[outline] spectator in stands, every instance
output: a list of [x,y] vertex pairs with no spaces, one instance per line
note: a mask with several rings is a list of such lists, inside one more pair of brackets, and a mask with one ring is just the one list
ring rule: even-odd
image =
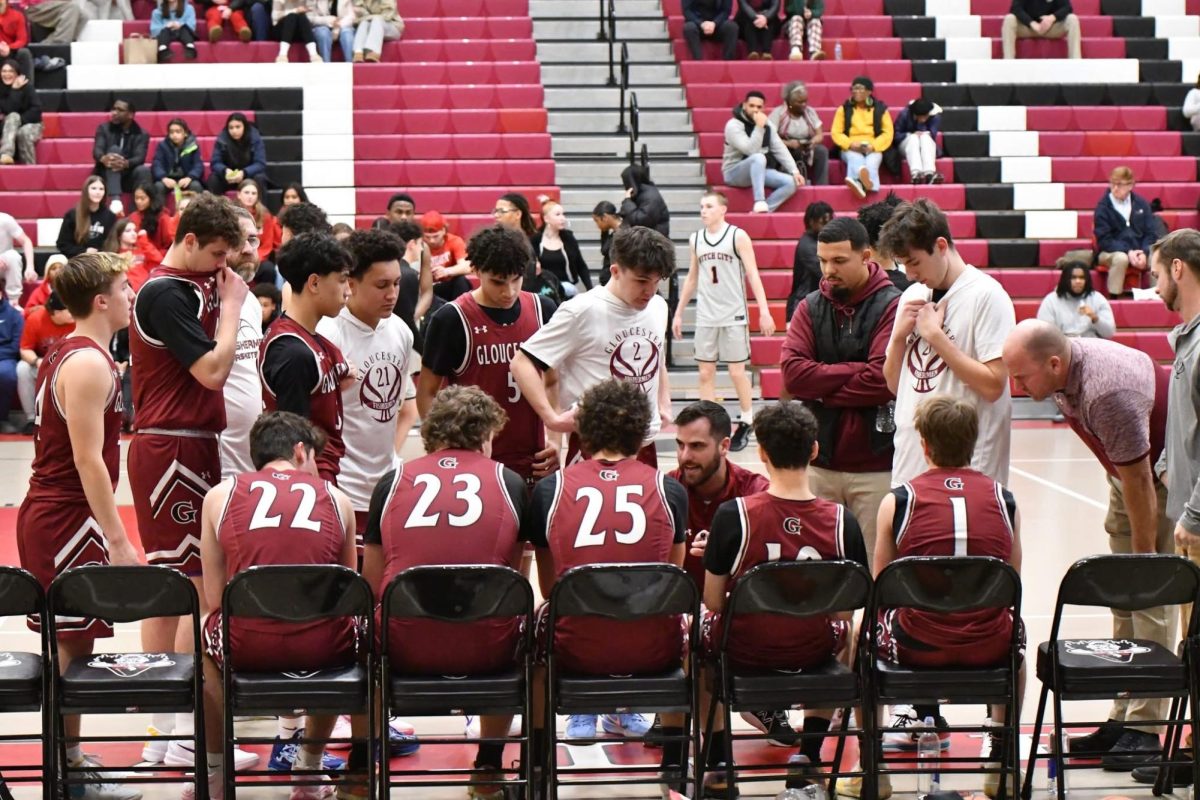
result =
[[532,216],[528,202],[524,196],[518,193],[507,193],[500,196],[491,214],[497,223],[518,229],[525,233],[531,240],[538,232]]
[[1193,131],[1200,131],[1200,76],[1198,76],[1196,84],[1186,95],[1182,106],[1182,113],[1188,121]]
[[823,136],[822,123],[816,111],[808,105],[808,90],[804,81],[793,81],[785,85],[782,94],[784,101],[772,111],[769,117],[809,185],[827,185],[829,150],[822,142]]
[[[3,269],[4,281],[4,291],[13,305],[18,305],[23,291],[23,280],[36,280],[36,273],[34,269],[34,255],[32,242],[12,216],[6,213],[0,212],[0,269]],[[24,256],[24,269],[22,269],[22,256],[17,250],[18,246],[22,249]]]
[[173,242],[169,234],[171,229],[171,217],[164,209],[161,191],[153,184],[143,184],[135,188],[133,195],[135,210],[130,216],[139,230],[146,232],[149,241],[164,254]]
[[1070,0],[1012,0],[1010,11],[1004,18],[1001,31],[1003,58],[1008,59],[1016,58],[1016,39],[1021,38],[1037,38],[1056,39],[1067,38],[1069,59],[1078,59],[1082,57],[1081,44],[1081,29],[1079,19],[1073,12]]
[[136,294],[147,280],[151,271],[162,263],[164,253],[149,241],[146,231],[141,231],[131,218],[127,217],[118,221],[110,233],[104,249],[109,252],[115,252],[125,257],[128,265],[126,270],[130,286]]
[[282,302],[281,291],[271,283],[258,283],[253,287],[252,292],[258,300],[262,309],[262,330],[264,334],[270,325],[280,315]]
[[1153,213],[1148,201],[1133,191],[1135,183],[1134,174],[1130,168],[1121,165],[1110,173],[1110,190],[1100,199],[1095,208],[1093,230],[1096,242],[1100,271],[1107,271],[1107,289],[1110,297],[1119,297],[1142,284],[1142,276],[1148,268],[1148,255],[1157,235]]
[[[69,44],[77,40],[87,20],[94,18],[94,14],[82,3],[78,3],[73,0],[24,0],[22,6],[26,17],[31,24],[48,29],[52,32],[41,40],[41,44]],[[64,64],[54,64],[53,69],[61,68]],[[62,60],[55,58],[55,63]]]
[[150,25],[150,33],[158,42],[157,60],[160,64],[169,61],[174,57],[170,47],[172,42],[180,42],[183,48],[185,57],[190,60],[196,59],[197,53],[195,45],[196,31],[196,18],[194,8],[187,0],[161,0],[152,13]]
[[541,270],[553,273],[560,281],[565,296],[569,298],[581,291],[589,291],[593,285],[588,267],[583,257],[574,233],[568,228],[564,210],[561,204],[548,197],[542,204],[542,227],[532,239],[532,248]]
[[279,43],[279,51],[275,61],[279,63],[287,63],[289,48],[294,43],[302,43],[307,51],[310,63],[320,63],[322,60],[316,48],[316,41],[311,22],[307,14],[306,0],[273,0],[271,15],[274,37]]
[[267,261],[275,249],[280,245],[281,237],[281,232],[278,221],[266,208],[261,201],[261,193],[258,183],[251,179],[245,179],[238,186],[237,203],[251,213],[260,234],[259,257],[260,261]]
[[867,228],[871,248],[877,261],[886,271],[889,278],[896,287],[902,291],[912,284],[892,254],[882,245],[880,231],[896,209],[903,201],[893,192],[889,192],[885,199],[876,203],[860,207],[857,213],[857,219]]
[[266,177],[267,162],[264,142],[256,126],[251,123],[242,112],[234,112],[229,115],[223,130],[218,136],[213,150],[210,174],[207,181],[207,188],[215,194],[222,194],[239,185],[246,179],[262,180]]
[[96,129],[93,148],[94,174],[101,176],[106,190],[106,196],[111,200],[110,207],[114,215],[123,215],[124,207],[121,198],[122,192],[131,192],[133,187],[151,178],[150,168],[145,165],[150,135],[140,127],[135,120],[136,109],[130,100],[118,98],[112,104],[109,122],[100,124]]
[[54,277],[68,261],[67,257],[59,253],[51,255],[47,260],[44,269],[44,278],[32,291],[26,300],[24,311],[27,317],[33,310],[44,305],[53,289],[53,281]]
[[397,10],[396,0],[354,0],[354,8],[356,23],[353,45],[353,62],[358,63],[363,61],[378,62],[381,57],[383,42],[399,39],[403,33],[404,23]]
[[[743,102],[734,108],[724,130],[723,179],[729,186],[750,187],[753,193],[755,213],[774,212],[806,181],[789,150],[784,144],[775,126],[764,112],[765,98],[761,92],[755,90],[747,93]],[[767,187],[773,190],[768,198],[765,193]]]
[[789,59],[794,61],[803,60],[805,43],[807,43],[810,60],[817,61],[822,60],[826,57],[822,47],[823,26],[821,18],[824,11],[824,0],[785,0],[785,10],[788,18],[787,29],[790,50]]
[[908,163],[913,184],[941,184],[945,177],[936,170],[936,161],[939,151],[937,140],[940,129],[941,106],[923,98],[918,98],[909,103],[898,115],[894,127],[894,141],[901,149]]
[[16,379],[18,396],[26,419],[25,427],[22,432],[28,435],[32,435],[35,410],[35,386],[37,373],[43,358],[52,346],[68,334],[74,331],[75,321],[57,294],[51,292],[44,306],[39,306],[27,315],[20,341],[20,361],[16,367]]
[[1105,297],[1093,289],[1089,265],[1081,261],[1061,259],[1059,265],[1061,272],[1057,288],[1043,299],[1037,313],[1037,319],[1053,324],[1069,336],[1095,337],[1109,339],[1115,335],[1115,321],[1111,306]]
[[773,60],[772,47],[782,24],[779,14],[781,0],[737,0],[737,20],[741,37],[747,48],[749,60]]
[[401,192],[392,195],[388,201],[385,216],[377,219],[373,222],[372,227],[379,228],[386,228],[395,223],[414,220],[416,215],[416,208],[414,199],[407,193]]
[[[315,0],[315,6],[308,11],[308,16],[313,28],[313,32],[321,59],[328,63],[332,61],[332,46],[335,39],[339,42],[344,62],[352,61],[355,30],[355,9],[352,0]],[[337,14],[332,13],[336,5]]]
[[874,83],[868,76],[858,76],[853,79],[850,98],[836,111],[830,134],[835,144],[841,151],[841,158],[845,162],[847,174],[845,182],[859,200],[880,189],[879,168],[885,151],[891,146],[893,139],[893,122],[885,104],[873,97]]
[[602,261],[601,269],[598,276],[600,285],[605,285],[610,277],[611,258],[610,253],[613,234],[622,222],[615,206],[610,201],[602,201],[593,209],[593,220],[600,233],[600,250]]
[[429,248],[434,286],[434,291],[437,296],[448,302],[470,290],[471,286],[466,277],[472,270],[466,254],[466,245],[462,238],[450,232],[444,217],[437,211],[431,210],[422,215],[421,220],[424,241]]
[[821,277],[821,269],[817,254],[817,236],[835,215],[831,205],[822,201],[815,201],[806,207],[804,215],[805,233],[799,238],[794,252],[793,267],[793,280],[786,307],[786,319],[790,321],[799,302],[812,292],[819,288]]
[[187,206],[199,193],[195,191],[184,191],[179,194],[176,202],[175,213],[169,220],[168,236],[173,242],[182,213]]
[[661,193],[651,179],[648,167],[640,164],[627,166],[621,173],[621,179],[626,191],[619,212],[622,227],[646,227],[654,229],[669,237],[670,219],[669,210]]
[[173,118],[168,122],[167,135],[157,145],[152,164],[152,175],[155,182],[167,191],[184,190],[191,188],[199,188],[202,184],[204,166],[199,146],[194,135],[185,121],[181,118]]
[[738,34],[737,24],[730,19],[733,0],[682,0],[681,6],[684,18],[683,33],[693,60],[703,60],[701,38],[716,40],[721,43],[723,60],[729,61],[735,59]]
[[17,384],[17,366],[20,362],[20,343],[25,323],[25,319],[20,309],[9,303],[6,297],[0,296],[0,432],[12,433],[14,428],[7,422]]
[[311,203],[305,190],[300,183],[293,182],[286,185],[282,191],[280,197],[280,208],[301,203]]
[[35,70],[50,71],[60,69],[66,64],[62,58],[43,55],[34,57],[29,47],[28,24],[26,16],[21,10],[11,5],[10,0],[0,0],[0,59],[14,59],[18,65],[19,72],[27,78],[32,86]]
[[36,144],[43,136],[42,110],[33,85],[11,57],[0,64],[0,117],[3,121],[3,128],[0,134],[0,165],[9,165],[18,161],[24,164],[36,164]]
[[[223,26],[225,22],[229,22],[231,28],[242,42],[249,42],[253,36],[251,27],[246,18],[247,5],[245,0],[207,0],[208,7],[204,14],[210,43],[214,44],[222,39],[224,32]],[[253,4],[265,11],[265,6],[260,3]]]
[[103,206],[106,193],[104,179],[97,175],[91,175],[85,180],[78,203],[65,213],[58,234],[56,245],[60,252],[70,258],[85,252],[96,252],[102,250],[108,235],[116,223],[116,216],[111,209]]

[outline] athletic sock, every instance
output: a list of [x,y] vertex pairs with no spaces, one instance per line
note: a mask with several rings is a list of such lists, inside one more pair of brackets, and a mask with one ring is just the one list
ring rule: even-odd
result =
[[[816,764],[820,762],[822,746],[825,736],[814,736],[804,739],[800,748],[800,753],[808,757],[811,763]],[[803,723],[803,734],[827,733],[830,727],[829,719],[806,714]]]
[[278,55],[282,56],[287,55],[290,47],[290,43],[286,42],[280,42],[279,47],[279,51]]
[[503,753],[505,744],[497,742],[487,742],[478,744],[478,750],[476,759],[473,765],[477,768],[488,767],[496,769],[502,768],[503,764]]
[[[194,717],[192,713],[188,712],[176,713],[174,723],[173,734],[181,736],[191,736],[194,732]],[[180,741],[179,744],[190,748],[192,744]]]
[[277,736],[283,740],[288,740],[293,738],[297,733],[303,729],[303,717],[293,716],[278,716],[278,721]]
[[223,752],[214,753],[206,751],[207,769],[210,776],[222,770],[223,766]]
[[662,742],[662,755],[660,764],[663,769],[671,767],[679,767],[683,764],[686,743],[679,740],[671,740],[672,737],[681,737],[684,732],[682,727],[663,726],[661,730]]
[[725,757],[725,747],[727,731],[722,730],[712,732],[707,743],[707,757],[706,768],[710,769],[715,767],[724,761]]
[[312,42],[306,44],[306,50],[310,56],[310,57],[314,57],[318,55],[317,51],[316,44]]
[[740,410],[740,421],[741,421],[749,425],[753,425],[753,414],[754,416],[753,408],[747,410]]

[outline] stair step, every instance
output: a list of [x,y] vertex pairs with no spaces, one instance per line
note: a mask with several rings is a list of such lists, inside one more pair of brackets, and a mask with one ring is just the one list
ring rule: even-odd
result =
[[[605,86],[608,79],[607,69],[599,69],[593,64],[544,64],[541,69],[542,83],[548,85]],[[640,86],[650,84],[678,84],[678,70],[675,65],[663,63],[636,63],[630,65],[630,85],[635,91]]]
[[[607,64],[609,59],[608,42],[590,41],[539,41],[537,45],[537,58],[543,66],[551,64]],[[628,42],[628,48],[631,61],[676,64],[670,41],[665,41]],[[615,51],[615,58],[619,58],[619,45]]]
[[[561,185],[590,185],[611,183],[612,179],[610,174],[618,164],[613,164],[611,160],[605,161],[561,161],[556,163],[556,180]],[[656,181],[676,180],[701,182],[703,178],[703,169],[697,162],[654,162],[652,169],[653,177]]]
[[[544,89],[544,103],[547,110],[570,109],[619,109],[621,94],[619,87],[599,87],[573,86],[548,88]],[[635,92],[640,106],[646,108],[656,108],[661,107],[674,108],[686,107],[683,90],[679,88],[663,87],[646,87],[631,87],[630,92]]]
[[[552,143],[554,156],[599,155],[625,157],[628,152],[628,137],[624,135],[576,135],[563,131],[555,131]],[[669,155],[695,157],[698,152],[698,143],[695,136],[688,134],[647,132],[643,127],[637,144],[639,152],[642,145],[646,145],[651,157]],[[564,112],[553,112],[550,123],[560,116]]]
[[[617,110],[614,106],[607,119],[593,111],[571,110],[556,110],[548,121],[549,132],[553,134],[566,133],[616,133],[617,121]],[[686,110],[672,111],[656,111],[641,111],[639,128],[640,132],[655,133],[674,133],[691,132],[690,112]]]
[[[536,40],[541,41],[553,40],[600,41],[608,41],[597,37],[600,30],[598,20],[595,16],[591,18],[554,19],[535,19],[533,26],[533,33]],[[638,18],[626,16],[622,10],[617,22],[618,41],[663,38],[667,33],[666,21],[662,16]]]
[[[567,15],[590,19],[599,25],[600,4],[592,0],[529,0],[529,14],[533,19],[562,17]],[[635,16],[644,17],[663,14],[658,0],[620,0],[617,4],[617,26],[620,31],[621,19],[626,16]]]

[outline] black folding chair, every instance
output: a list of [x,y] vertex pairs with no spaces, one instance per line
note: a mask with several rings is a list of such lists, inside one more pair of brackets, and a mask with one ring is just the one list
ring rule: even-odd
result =
[[[1062,700],[1134,698],[1172,698],[1168,720],[1147,720],[1140,724],[1167,726],[1167,748],[1159,753],[1162,767],[1153,791],[1157,797],[1170,788],[1170,766],[1191,765],[1195,774],[1200,768],[1200,750],[1194,749],[1190,760],[1172,760],[1184,727],[1195,723],[1198,713],[1194,641],[1197,631],[1197,596],[1200,589],[1200,569],[1182,557],[1156,554],[1113,554],[1083,558],[1071,566],[1060,584],[1049,640],[1038,646],[1037,675],[1042,684],[1022,797],[1028,800],[1032,790],[1032,773],[1038,757],[1052,758],[1056,764],[1059,795],[1065,790],[1065,769],[1095,768],[1095,764],[1068,763],[1072,759],[1101,757],[1102,753],[1061,753],[1063,738]],[[1187,645],[1179,655],[1151,640],[1059,639],[1064,606],[1100,606],[1132,612],[1162,606],[1182,605],[1193,603],[1186,634]],[[1042,756],[1037,752],[1049,693],[1053,693],[1054,717],[1051,756]],[[1089,726],[1100,723],[1075,722],[1070,727]],[[1190,704],[1190,720],[1183,703]]]
[[[0,734],[0,743],[26,741],[36,738],[41,740],[41,763],[4,764],[0,782],[0,797],[12,798],[6,785],[13,783],[41,782],[44,800],[53,796],[53,735],[54,725],[50,713],[49,671],[47,654],[48,629],[43,623],[39,637],[41,644],[37,653],[12,651],[0,652],[0,714],[38,711],[41,718],[41,732],[7,733]],[[44,621],[46,609],[45,595],[38,581],[29,573],[19,568],[4,566],[0,568],[0,617],[30,615]]]
[[[827,790],[833,797],[837,777],[865,777],[865,772],[839,772],[847,736],[862,734],[862,728],[849,730],[850,710],[864,699],[860,669],[850,669],[833,657],[821,665],[803,669],[752,669],[735,666],[736,653],[729,652],[730,632],[746,617],[765,614],[797,618],[822,617],[866,608],[870,598],[871,579],[866,569],[853,561],[777,561],[756,566],[736,582],[723,615],[722,634],[715,664],[714,701],[722,702],[726,735],[725,765],[727,786],[733,786],[736,779],[753,782],[782,778],[779,764],[733,765],[733,740],[765,740],[768,734],[732,734],[732,711],[795,708],[829,709],[842,708],[843,714],[832,764],[812,764],[812,768],[831,766]],[[710,708],[705,727],[706,742],[713,729],[716,702]],[[697,758],[698,769],[702,774],[707,758]],[[813,732],[800,737],[824,736]]]
[[[521,769],[505,769],[503,764],[497,765],[505,777],[500,780],[480,780],[478,769],[427,769],[393,770],[387,758],[381,759],[381,780],[385,794],[395,787],[499,785],[505,787],[525,787],[525,797],[533,797],[531,746],[531,711],[530,702],[534,597],[529,581],[511,568],[487,565],[461,566],[418,566],[397,574],[385,591],[380,622],[384,712],[381,716],[381,741],[386,741],[389,716],[521,714],[524,726],[522,736],[478,739],[482,742],[522,744]],[[519,647],[510,666],[492,674],[415,675],[393,670],[389,650],[397,644],[390,631],[390,620],[425,620],[455,625],[507,619],[520,625]],[[422,745],[461,745],[476,741],[461,737],[422,737]],[[431,776],[426,780],[393,782],[392,776]],[[445,780],[462,775],[464,780]],[[463,628],[462,635],[469,635],[469,628]]]
[[[686,783],[686,752],[680,775],[643,778],[627,777],[600,779],[585,777],[572,781],[560,780],[560,774],[582,776],[602,775],[613,770],[594,767],[558,767],[555,715],[653,712],[682,713],[686,716],[685,733],[678,737],[662,736],[659,741],[685,741],[692,753],[699,753],[698,681],[695,643],[699,641],[699,593],[693,581],[682,569],[666,563],[585,565],[566,571],[557,581],[550,596],[547,626],[547,660],[545,726],[547,746],[546,779],[553,797],[559,786]],[[615,621],[632,621],[691,614],[689,634],[691,645],[685,662],[656,674],[589,675],[572,673],[561,668],[555,640],[557,628],[565,618],[597,617]],[[598,737],[571,739],[572,744],[584,745],[607,741]],[[693,780],[694,797],[700,797],[700,781]]]
[[[233,750],[237,744],[271,744],[274,738],[235,736],[234,717],[241,715],[301,715],[311,713],[368,714],[369,732],[375,728],[373,633],[374,598],[368,583],[354,571],[341,565],[270,565],[253,567],[234,576],[223,591],[221,633],[224,668],[222,677],[224,693],[224,742],[225,764],[233,765]],[[230,627],[237,618],[267,619],[283,623],[299,623],[338,618],[354,618],[356,626],[358,659],[340,666],[313,671],[277,672],[244,672],[234,668],[237,656],[230,643]],[[288,785],[315,785],[325,783],[326,769],[303,770],[294,766],[286,781],[278,780],[280,773],[264,769],[243,771],[225,770],[225,797],[233,799],[238,785],[262,787],[261,778],[269,776]],[[368,785],[368,798],[376,796],[369,758],[361,771],[342,771],[341,779],[359,778]],[[302,737],[297,744],[306,744],[317,740]],[[368,748],[376,742],[368,732]]]
[[[1002,738],[999,800],[1004,800],[1019,781],[1019,720],[1018,716],[1021,585],[1018,573],[1002,560],[986,557],[923,557],[903,557],[888,565],[877,577],[862,637],[868,641],[865,663],[871,701],[864,706],[865,726],[880,735],[872,737],[870,748],[874,783],[885,765],[890,773],[911,774],[934,770],[947,774],[991,772],[977,757],[942,756],[934,767],[919,765],[914,756],[882,760],[882,734],[900,729],[878,726],[877,709],[882,704],[1000,704],[1006,708],[1006,720],[999,733]],[[1007,609],[1012,620],[1007,659],[994,667],[921,667],[896,664],[879,656],[877,624],[882,610],[913,609],[942,615],[989,609]],[[954,726],[951,731],[977,733],[996,732],[996,727]],[[872,795],[877,796],[877,784]]]
[[[189,736],[175,735],[161,738],[171,741],[191,741],[196,759],[192,773],[197,798],[208,798],[206,751],[204,733],[199,598],[190,578],[168,567],[95,565],[70,569],[57,577],[49,587],[47,621],[52,679],[51,706],[56,725],[56,755],[62,783],[62,797],[69,796],[69,785],[88,782],[71,774],[93,770],[89,767],[70,767],[66,760],[66,747],[78,743],[143,741],[144,736],[81,736],[67,741],[62,725],[63,714],[193,713],[194,733]],[[59,618],[97,618],[112,623],[130,623],[157,617],[190,617],[193,627],[193,648],[191,653],[99,653],[72,661],[63,672],[56,648]],[[149,775],[159,767],[121,767],[131,775],[121,780],[125,783],[179,783],[178,776]]]

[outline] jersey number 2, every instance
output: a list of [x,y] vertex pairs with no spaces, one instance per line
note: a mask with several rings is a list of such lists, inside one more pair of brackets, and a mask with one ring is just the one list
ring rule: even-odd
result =
[[[414,479],[414,486],[421,485],[422,491],[405,524],[405,528],[422,527],[435,527],[440,523],[441,512],[428,513],[435,498],[441,493],[442,483],[436,474],[418,474]],[[447,514],[447,522],[452,527],[468,527],[478,522],[482,515],[483,504],[479,494],[481,483],[477,476],[469,473],[455,476],[451,483],[463,486],[454,496],[466,503],[466,510],[461,514]]]
[[[595,528],[604,504],[603,496],[598,488],[587,486],[579,488],[575,498],[576,502],[585,501],[586,506],[574,546],[578,548],[603,545],[608,531],[604,530],[596,531]],[[646,530],[646,518],[643,508],[630,500],[634,497],[641,497],[643,493],[643,486],[616,486],[615,512],[630,515],[630,528],[626,531],[614,531],[614,537],[619,544],[634,544],[642,539]]]
[[[253,481],[249,487],[251,492],[259,491],[260,494],[247,530],[281,527],[282,515],[269,513],[277,497],[277,489],[275,484],[265,481]],[[309,484],[295,484],[290,486],[290,492],[302,494],[299,505],[290,524],[291,528],[319,532],[321,527],[320,522],[313,520],[311,516],[316,504],[316,489]]]

